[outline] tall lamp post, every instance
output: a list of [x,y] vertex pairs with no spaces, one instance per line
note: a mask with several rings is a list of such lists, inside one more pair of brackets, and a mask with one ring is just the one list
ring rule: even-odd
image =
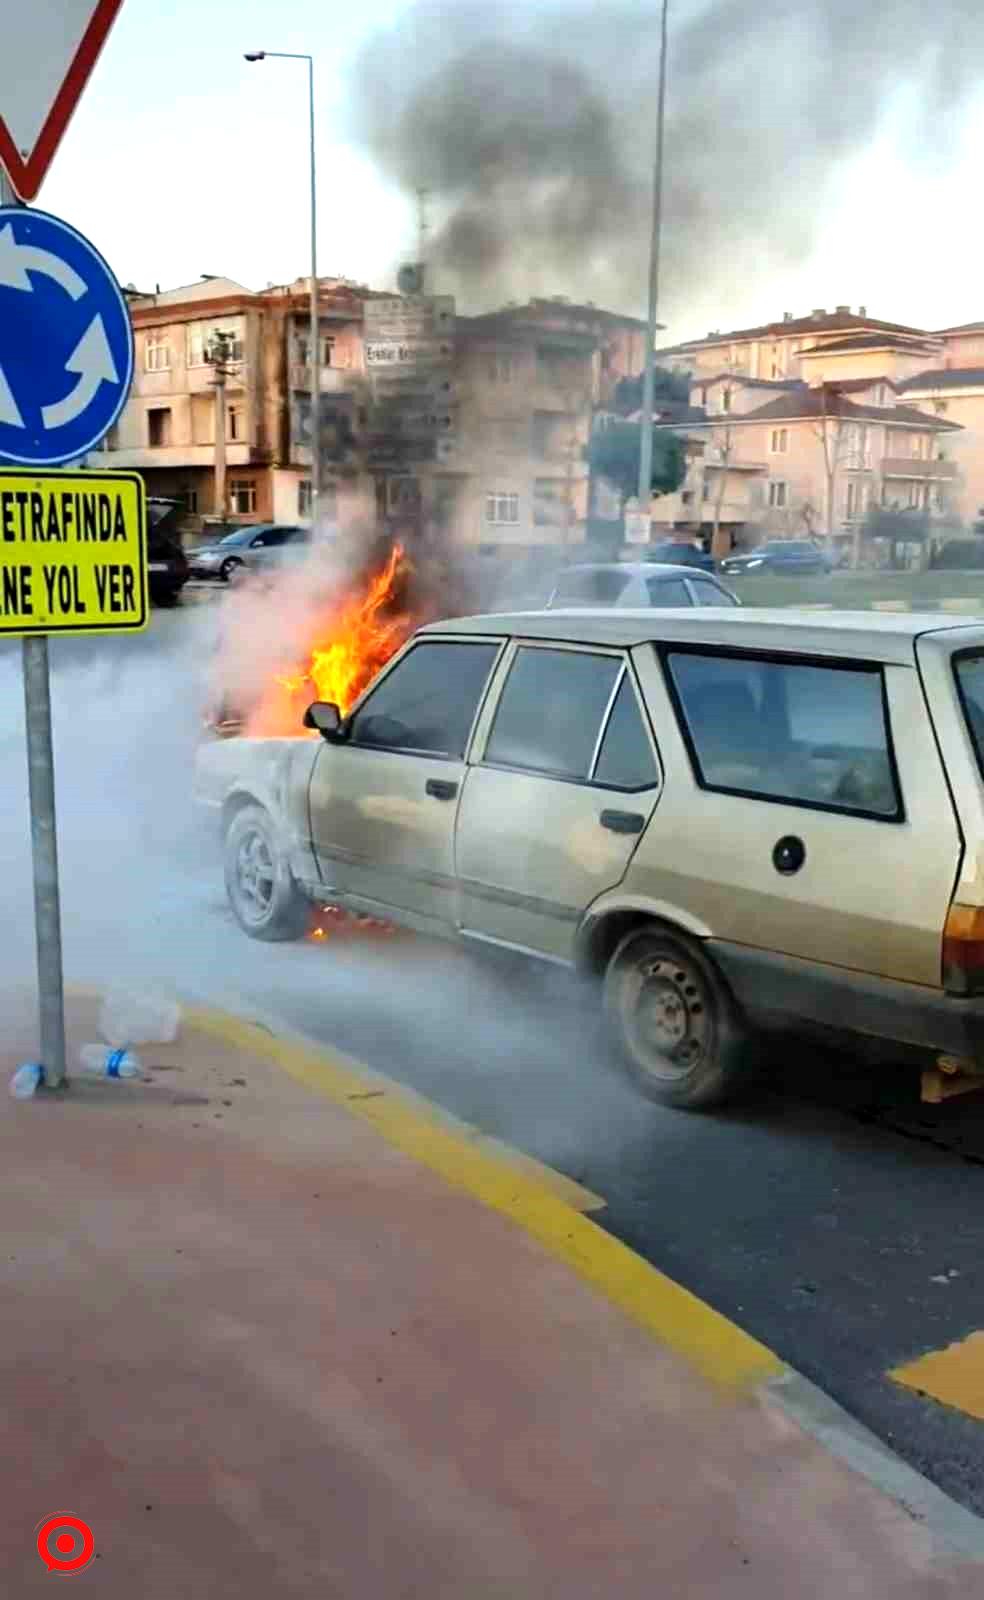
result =
[[314,61],[312,55],[290,52],[258,51],[244,54],[246,61],[253,63],[272,58],[305,61],[308,69],[310,157],[310,231],[311,241],[310,339],[311,427],[311,499],[312,529],[317,536],[320,506],[321,472],[320,442],[320,343],[317,256],[316,165],[314,78]]
[[652,417],[654,397],[655,339],[657,330],[661,228],[664,127],[665,118],[668,0],[662,1],[657,111],[657,130],[653,180],[652,216],[649,269],[648,315],[643,387],[638,490],[639,511],[648,514],[651,498],[652,468]]

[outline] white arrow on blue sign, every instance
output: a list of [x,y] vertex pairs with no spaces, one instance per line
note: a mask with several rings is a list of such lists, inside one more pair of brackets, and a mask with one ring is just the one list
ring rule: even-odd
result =
[[56,466],[80,459],[102,441],[121,413],[132,382],[134,354],[132,327],[125,299],[106,261],[80,233],[61,220],[35,209],[0,207],[0,460],[33,466]]

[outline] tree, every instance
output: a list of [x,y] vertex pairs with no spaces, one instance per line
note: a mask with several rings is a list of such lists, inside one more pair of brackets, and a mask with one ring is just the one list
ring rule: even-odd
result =
[[[657,366],[654,370],[654,405],[658,406],[662,403],[685,405],[689,403],[691,380],[691,374]],[[614,409],[621,415],[628,416],[642,409],[644,375],[638,374],[621,378],[616,385],[613,398]]]
[[[641,450],[641,424],[626,420],[611,420],[593,430],[587,449],[587,457],[591,472],[605,478],[620,495],[623,509],[625,500],[637,493]],[[673,493],[681,484],[686,474],[685,446],[680,438],[667,429],[653,429],[651,490],[655,494]]]

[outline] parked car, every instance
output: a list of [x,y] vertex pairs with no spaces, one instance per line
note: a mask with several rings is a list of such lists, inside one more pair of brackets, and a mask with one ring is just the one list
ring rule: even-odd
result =
[[720,569],[724,575],[739,576],[771,573],[778,574],[801,575],[825,573],[832,570],[834,563],[830,555],[812,540],[777,540],[766,541],[749,553],[729,556],[721,560]]
[[567,569],[558,579],[547,602],[548,608],[613,606],[634,608],[690,606],[737,606],[740,602],[714,575],[696,569],[683,573],[678,565],[644,562],[580,564]]
[[715,569],[714,559],[697,544],[691,541],[678,541],[670,540],[658,543],[654,548],[654,554],[659,562],[694,567],[711,572]]
[[190,566],[192,575],[198,578],[215,578],[227,582],[245,567],[256,569],[261,565],[266,554],[291,542],[310,542],[310,529],[301,526],[265,523],[250,525],[235,529],[216,542],[202,546],[192,552]]
[[163,497],[147,497],[148,546],[148,584],[151,600],[157,605],[175,605],[189,576],[189,565],[184,552],[178,524],[184,510],[183,502]]
[[502,946],[598,976],[610,1025],[632,1075],[651,1099],[682,1107],[710,1106],[744,1084],[762,1031],[838,1028],[838,1038],[863,1037],[984,1065],[984,668],[984,626],[917,614],[698,611],[689,615],[604,609],[468,617],[422,627],[344,717],[329,703],[309,706],[304,723],[318,738],[231,739],[202,746],[195,791],[221,821],[227,893],[238,923],[253,939],[286,940],[305,931],[311,903],[329,900],[440,936]]

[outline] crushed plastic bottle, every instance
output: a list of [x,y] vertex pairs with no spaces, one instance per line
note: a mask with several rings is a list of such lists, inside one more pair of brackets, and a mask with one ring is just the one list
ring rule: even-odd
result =
[[40,1063],[28,1062],[19,1066],[13,1075],[10,1085],[10,1092],[13,1097],[20,1100],[25,1100],[34,1096],[36,1089],[44,1082],[44,1068]]
[[178,1002],[164,994],[150,990],[116,988],[106,992],[98,1020],[99,1032],[107,1043],[118,1049],[133,1045],[171,1043],[177,1036],[181,1018],[181,1009]]
[[139,1059],[132,1051],[119,1048],[109,1050],[105,1044],[89,1044],[82,1047],[79,1054],[79,1062],[84,1071],[92,1075],[114,1078],[135,1078],[141,1075],[142,1068]]

